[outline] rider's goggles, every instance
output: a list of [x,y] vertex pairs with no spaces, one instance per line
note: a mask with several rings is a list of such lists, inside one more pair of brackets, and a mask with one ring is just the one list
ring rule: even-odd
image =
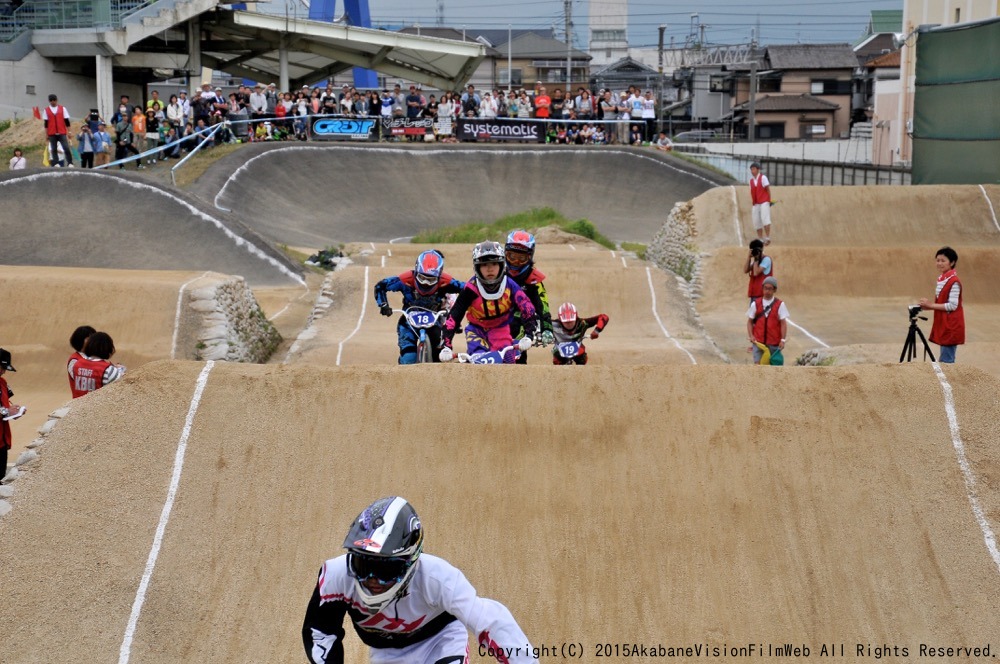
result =
[[420,274],[422,273],[416,273],[415,277],[417,282],[423,286],[430,287],[436,285],[438,282],[438,278],[430,275]]
[[352,573],[360,581],[372,579],[385,583],[392,583],[399,582],[405,575],[412,563],[409,558],[367,556],[355,553],[350,553],[348,562]]
[[506,250],[505,255],[506,261],[511,265],[518,267],[526,265],[530,260],[530,255],[524,252],[513,250]]

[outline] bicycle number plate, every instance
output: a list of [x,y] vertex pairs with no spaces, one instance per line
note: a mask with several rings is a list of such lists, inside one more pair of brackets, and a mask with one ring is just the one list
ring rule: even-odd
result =
[[471,356],[471,362],[475,364],[503,364],[503,356],[500,352],[494,351],[479,353]]
[[422,328],[424,329],[433,327],[436,323],[436,317],[432,312],[421,310],[415,310],[413,311],[408,311],[406,314],[407,319],[412,326],[416,328]]
[[580,344],[576,342],[565,342],[557,345],[557,351],[560,356],[567,359],[575,358],[580,349]]

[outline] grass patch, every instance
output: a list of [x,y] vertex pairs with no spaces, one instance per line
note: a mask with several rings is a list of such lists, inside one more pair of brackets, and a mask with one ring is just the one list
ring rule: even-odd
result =
[[311,255],[291,248],[286,244],[282,243],[277,246],[284,253],[292,260],[300,264],[304,264]]
[[12,125],[12,120],[0,120],[0,133],[1,133],[9,129]]
[[554,226],[566,232],[582,236],[597,242],[610,249],[615,249],[614,243],[600,233],[591,221],[584,219],[570,221],[551,208],[544,207],[506,216],[491,222],[476,221],[452,227],[423,231],[415,236],[410,242],[420,244],[471,244],[491,240],[503,243],[510,231],[523,228],[533,232],[545,226]]
[[641,260],[646,260],[647,245],[646,244],[630,242],[622,242],[621,245],[622,250],[634,253]]
[[184,164],[181,168],[176,171],[176,181],[177,187],[183,189],[188,187],[200,178],[210,166],[220,159],[234,152],[244,146],[244,144],[232,143],[234,144],[224,144],[210,148],[203,148]]

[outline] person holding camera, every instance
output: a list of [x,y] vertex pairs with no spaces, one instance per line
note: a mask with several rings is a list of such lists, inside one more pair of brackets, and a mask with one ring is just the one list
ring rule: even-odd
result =
[[95,143],[92,131],[87,123],[83,123],[80,132],[76,137],[78,142],[78,151],[81,163],[81,167],[86,169],[93,168],[95,151]]
[[[769,358],[785,347],[787,331],[787,321],[789,314],[785,303],[776,297],[777,281],[772,275],[763,280],[762,287],[763,295],[752,300],[747,313],[748,352],[753,352],[754,364],[776,364]],[[762,362],[766,348],[768,360]]]
[[771,257],[764,255],[764,242],[760,239],[753,239],[749,245],[749,254],[744,265],[744,273],[749,275],[748,297],[752,300],[763,296],[763,283],[766,278],[773,275],[773,263]]
[[944,363],[954,363],[958,344],[965,344],[965,324],[961,283],[955,269],[958,258],[957,252],[947,245],[936,252],[936,266],[940,273],[936,285],[934,301],[922,297],[918,302],[921,309],[934,311],[930,341],[940,345],[939,362]]

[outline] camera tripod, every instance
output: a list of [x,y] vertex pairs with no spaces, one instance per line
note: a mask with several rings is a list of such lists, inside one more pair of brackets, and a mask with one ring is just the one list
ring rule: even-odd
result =
[[917,352],[916,340],[918,336],[923,346],[924,354],[924,358],[930,357],[931,362],[936,362],[935,357],[925,337],[917,324],[917,318],[926,321],[927,317],[912,315],[909,320],[910,324],[899,362],[905,361],[909,362],[916,358]]

